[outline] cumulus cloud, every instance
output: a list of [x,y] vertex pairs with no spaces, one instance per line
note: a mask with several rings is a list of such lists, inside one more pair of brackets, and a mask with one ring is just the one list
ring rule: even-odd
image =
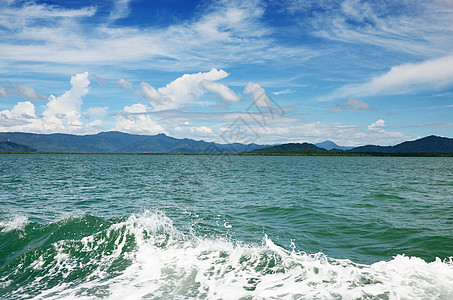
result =
[[7,88],[1,87],[0,88],[0,97],[9,97],[10,95],[10,94],[9,90],[5,89]]
[[88,87],[90,83],[87,72],[72,76],[70,82],[72,86],[70,90],[58,97],[51,95],[47,104],[47,109],[43,112],[44,130],[63,132],[68,132],[66,131],[74,132],[79,131],[83,125],[80,120],[81,114],[81,107],[83,102],[82,97],[88,93]]
[[437,59],[425,61],[420,63],[409,63],[392,67],[389,72],[374,78],[368,82],[358,85],[347,85],[342,87],[326,97],[319,100],[330,100],[343,97],[352,96],[356,96],[393,95],[404,94],[412,92],[425,91],[434,91],[441,90],[445,88],[453,86],[453,55],[441,57]]
[[252,94],[253,100],[255,105],[259,107],[264,107],[269,106],[269,102],[267,93],[265,91],[260,85],[250,82],[248,82],[245,88],[243,93],[246,95]]
[[132,83],[125,80],[126,79],[120,78],[122,79],[119,79],[116,83],[122,87],[126,89],[131,91],[133,90]]
[[0,131],[28,131],[33,130],[40,127],[42,122],[35,114],[35,108],[33,104],[28,101],[23,102],[19,102],[10,110],[6,110],[0,111]]
[[[97,132],[102,128],[100,120],[95,120],[88,124],[83,124],[80,119],[82,115],[81,108],[83,102],[82,98],[88,93],[88,87],[90,83],[88,79],[88,72],[81,73],[71,77],[70,83],[72,88],[59,97],[51,95],[42,115],[36,115],[34,106],[30,101],[20,102],[10,110],[5,110],[0,112],[0,131],[19,131],[28,132],[51,133],[57,132],[62,133],[80,133]],[[92,108],[89,112],[93,112]]]
[[344,105],[338,104],[334,107],[329,110],[331,112],[350,111],[357,111],[370,110],[373,108],[370,106],[365,102],[355,99],[349,98]]
[[198,126],[200,127],[193,126],[195,127],[190,127],[190,129],[191,133],[197,136],[212,136],[214,135],[214,131],[210,128],[206,126]]
[[124,112],[120,114],[116,117],[116,124],[113,130],[137,134],[148,134],[152,135],[160,133],[166,133],[163,127],[153,120],[151,118],[147,113],[148,107],[145,105],[139,103],[124,107]]
[[144,82],[140,83],[142,97],[150,101],[155,111],[181,108],[188,105],[206,92],[208,88],[217,93],[222,97],[226,97],[231,101],[234,97],[234,93],[225,86],[211,85],[212,81],[220,80],[227,77],[229,74],[223,70],[213,69],[208,72],[202,72],[191,74],[185,74],[163,87],[156,89],[150,85]]
[[146,113],[148,108],[146,105],[138,103],[139,104],[134,104],[130,106],[126,106],[124,107],[124,111],[127,113]]
[[46,100],[48,99],[44,96],[35,91],[33,88],[23,85],[15,85],[13,88],[14,91],[19,97],[24,98],[31,100]]
[[202,87],[203,88],[207,91],[214,93],[220,96],[221,99],[228,102],[239,102],[240,100],[239,96],[235,93],[228,87],[222,84],[213,82],[206,80],[202,80],[200,83]]
[[380,119],[368,126],[368,130],[383,130],[383,129],[385,126],[385,121],[381,119]]
[[269,96],[263,88],[259,85],[255,83],[249,82],[248,82],[244,90],[244,94],[247,95],[251,94],[252,96],[254,105],[261,108],[271,108],[271,100]]
[[144,98],[151,101],[154,106],[158,105],[162,105],[166,103],[170,103],[172,100],[167,96],[166,95],[159,92],[153,87],[147,83],[141,81],[140,85],[141,91],[143,98]]

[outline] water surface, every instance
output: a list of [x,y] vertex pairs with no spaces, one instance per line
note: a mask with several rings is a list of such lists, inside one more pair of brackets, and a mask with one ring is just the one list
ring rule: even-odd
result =
[[390,298],[452,298],[453,291],[453,158],[366,157],[288,157],[89,155],[0,155],[0,296],[7,299],[48,297],[52,299],[80,297],[93,298],[226,298],[353,298],[373,297]]

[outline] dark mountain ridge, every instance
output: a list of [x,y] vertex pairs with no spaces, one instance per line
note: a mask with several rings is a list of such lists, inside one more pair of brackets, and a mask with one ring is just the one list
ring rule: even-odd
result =
[[350,151],[355,152],[364,152],[387,153],[453,153],[453,139],[449,138],[432,135],[412,141],[408,141],[398,144],[394,146],[385,146],[369,145],[357,147],[350,150]]
[[0,133],[0,141],[2,145],[0,151],[45,152],[82,153],[169,153],[182,154],[199,153],[222,154],[252,152],[257,154],[268,153],[320,153],[334,153],[338,152],[351,153],[378,153],[382,154],[415,153],[453,153],[453,139],[433,135],[412,141],[408,141],[392,146],[367,145],[354,148],[346,151],[334,143],[327,141],[322,143],[328,150],[309,143],[290,143],[272,146],[264,145],[235,143],[231,144],[220,144],[212,142],[200,141],[185,138],[181,139],[170,137],[164,134],[150,135],[137,135],[111,131],[91,135],[53,134],[39,134],[15,132]]
[[31,147],[8,141],[1,141],[0,144],[0,151],[5,152],[36,152],[37,150]]
[[[357,147],[346,151],[342,149],[328,147],[328,151],[325,149],[309,143],[290,143],[257,149],[252,152],[255,153],[281,153],[296,154],[313,153],[323,155],[323,153],[327,153],[330,155],[353,155],[358,153],[381,154],[412,154],[417,153],[421,154],[426,153],[435,153],[439,154],[446,153],[453,153],[453,139],[435,136],[430,136],[412,141],[408,141],[392,146],[385,146],[369,145]],[[331,142],[333,144],[327,143],[327,146],[332,146],[337,145]]]
[[327,152],[327,150],[323,148],[318,147],[313,144],[307,143],[286,143],[288,144],[284,144],[267,147],[255,150],[252,152],[259,153],[265,152],[272,153],[287,153],[308,152]]
[[38,151],[45,152],[100,153],[233,153],[251,151],[268,145],[246,144],[221,144],[203,141],[198,141],[190,139],[179,139],[168,136],[164,134],[150,135],[136,135],[113,131],[90,135],[82,135],[62,134],[58,133],[52,134],[41,134],[14,132],[0,133],[0,141],[9,141],[34,148]]

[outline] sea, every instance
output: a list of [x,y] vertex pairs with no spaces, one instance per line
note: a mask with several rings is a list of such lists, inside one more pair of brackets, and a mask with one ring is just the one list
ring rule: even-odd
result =
[[198,155],[125,155],[1,154],[0,159],[0,299],[362,299],[453,299],[453,157],[309,157]]

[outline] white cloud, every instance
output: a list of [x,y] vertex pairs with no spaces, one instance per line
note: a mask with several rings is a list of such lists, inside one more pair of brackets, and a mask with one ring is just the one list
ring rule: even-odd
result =
[[150,115],[146,114],[147,107],[142,104],[136,104],[124,107],[124,113],[119,114],[116,118],[116,122],[115,126],[112,130],[135,134],[139,134],[154,135],[160,133],[166,133],[163,127],[158,124],[158,123],[151,119]]
[[362,101],[355,99],[349,98],[348,100],[347,98],[346,104],[354,108],[354,110],[358,111],[363,110],[370,110],[371,108],[368,104]]
[[114,7],[109,17],[112,20],[114,20],[127,17],[128,16],[130,12],[129,3],[132,0],[115,0],[114,3]]
[[191,133],[197,136],[212,136],[214,135],[214,131],[210,128],[206,126],[202,126],[198,127],[194,126],[196,127],[190,127],[190,129]]
[[0,25],[8,28],[12,28],[22,26],[26,26],[34,23],[36,19],[47,19],[51,18],[55,19],[90,17],[96,13],[96,8],[92,6],[79,9],[62,9],[52,5],[44,4],[37,4],[30,1],[23,4],[23,6],[17,5],[2,5],[2,17],[0,20]]
[[13,88],[14,91],[19,97],[31,100],[46,100],[48,99],[44,96],[35,91],[33,88],[23,85],[15,85]]
[[329,124],[318,122],[305,123],[298,120],[293,120],[289,119],[279,124],[277,123],[264,128],[260,127],[253,128],[259,135],[258,143],[281,143],[282,141],[289,142],[308,142],[312,143],[321,142],[327,140],[332,140],[337,142],[343,146],[356,146],[369,144],[388,145],[392,145],[400,143],[404,141],[413,139],[413,137],[401,132],[389,132],[384,130],[385,126],[382,120],[378,120],[370,130],[363,130],[358,126],[339,124]]
[[275,92],[272,92],[273,95],[276,95],[289,94],[294,92],[294,90],[290,89],[287,89],[279,91]]
[[130,106],[126,106],[124,107],[124,111],[127,113],[146,113],[148,109],[148,108],[146,105],[138,103],[139,104],[134,104]]
[[[73,75],[70,81],[72,88],[59,97],[51,95],[42,115],[36,115],[34,106],[30,101],[20,102],[14,106],[11,111],[5,110],[0,113],[0,131],[16,131],[46,133],[81,133],[96,132],[100,130],[101,121],[96,120],[88,124],[83,124],[80,119],[82,115],[81,108],[83,102],[82,98],[88,93],[88,87],[90,83],[88,79],[88,72]],[[93,108],[89,111],[93,112]]]
[[253,99],[254,104],[258,107],[263,108],[267,108],[271,107],[270,99],[268,95],[264,89],[259,85],[255,83],[249,82],[248,82],[244,90],[244,94],[247,94],[245,95],[251,94]]
[[0,97],[9,97],[10,95],[10,94],[9,90],[5,89],[7,88],[1,87],[0,88]]
[[417,64],[411,63],[392,67],[389,72],[374,78],[370,81],[359,85],[347,85],[340,88],[331,94],[318,100],[330,100],[350,96],[356,96],[361,97],[379,95],[395,95],[421,91],[436,91],[453,86],[453,55],[426,61]]
[[399,53],[406,53],[430,57],[444,55],[453,50],[453,42],[450,37],[453,33],[453,11],[450,6],[441,5],[441,1],[445,3],[451,0],[427,1],[418,1],[414,3],[407,1],[375,1],[346,0],[339,2],[328,2],[324,1],[319,4],[326,13],[318,14],[313,23],[314,27],[313,33],[332,40],[360,45],[369,45],[393,51]]
[[132,83],[125,80],[126,79],[120,78],[122,79],[119,79],[116,83],[122,87],[126,89],[131,91],[133,90]]
[[368,126],[368,130],[382,130],[384,129],[381,129],[385,127],[385,121],[381,119],[380,119]]
[[[199,6],[195,17],[187,21],[160,27],[137,28],[132,26],[113,26],[111,22],[102,23],[102,19],[94,7],[87,7],[77,10],[67,10],[45,4],[21,5],[7,5],[2,11],[2,18],[0,22],[0,35],[9,37],[0,41],[0,55],[9,70],[25,71],[35,70],[39,72],[64,72],[82,64],[104,65],[109,64],[126,69],[145,69],[156,68],[175,71],[199,69],[209,66],[225,66],[240,62],[250,62],[256,64],[268,62],[293,60],[298,61],[313,57],[318,51],[310,50],[302,46],[285,46],[275,40],[272,36],[273,31],[262,20],[265,9],[260,1],[214,1],[207,5]],[[126,0],[117,0],[111,15],[113,19],[126,16],[129,10]],[[48,67],[49,63],[58,64],[58,68],[42,68],[42,64]]]
[[43,113],[43,131],[62,132],[77,132],[83,130],[83,125],[80,120],[81,114],[81,107],[83,102],[82,97],[88,93],[88,87],[90,83],[87,72],[72,76],[70,82],[72,86],[70,90],[58,97],[51,95],[47,104],[47,108]]
[[402,94],[415,91],[424,90],[438,90],[453,85],[453,55],[443,57],[433,60],[431,60],[416,64],[411,63],[403,65],[392,67],[389,72],[381,76],[373,78],[370,82],[364,84],[356,87],[352,86],[345,89],[357,94],[367,95],[386,94]]
[[37,129],[41,126],[42,122],[35,114],[35,107],[31,102],[27,101],[25,102],[18,102],[10,111],[6,110],[0,111],[0,131],[32,131]]
[[350,111],[358,111],[369,110],[374,109],[365,102],[355,99],[350,98],[346,100],[346,104],[342,105],[338,104],[334,107],[329,110],[331,112]]
[[[222,97],[227,97],[231,100],[233,95],[226,90],[226,89],[230,90],[225,86],[222,87],[209,85],[214,81],[222,79],[228,76],[229,74],[222,70],[213,69],[208,72],[202,72],[191,74],[185,74],[163,87],[156,89],[143,81],[140,85],[143,98],[150,100],[150,101],[155,111],[181,108],[190,104],[199,97],[207,90],[206,86],[217,92]],[[206,82],[203,85],[202,82]]]
[[143,98],[144,98],[151,101],[154,106],[157,105],[161,104],[170,103],[172,100],[170,98],[163,94],[158,92],[155,88],[144,82],[141,82],[140,85],[141,91]]
[[35,115],[35,110],[33,104],[28,101],[24,102],[20,102],[16,105],[15,105],[11,111],[11,114],[15,116],[24,116],[33,118],[37,117]]
[[235,93],[228,87],[222,84],[213,82],[206,80],[202,80],[200,83],[201,85],[205,90],[219,95],[222,100],[229,102],[239,102],[240,100],[239,96]]

